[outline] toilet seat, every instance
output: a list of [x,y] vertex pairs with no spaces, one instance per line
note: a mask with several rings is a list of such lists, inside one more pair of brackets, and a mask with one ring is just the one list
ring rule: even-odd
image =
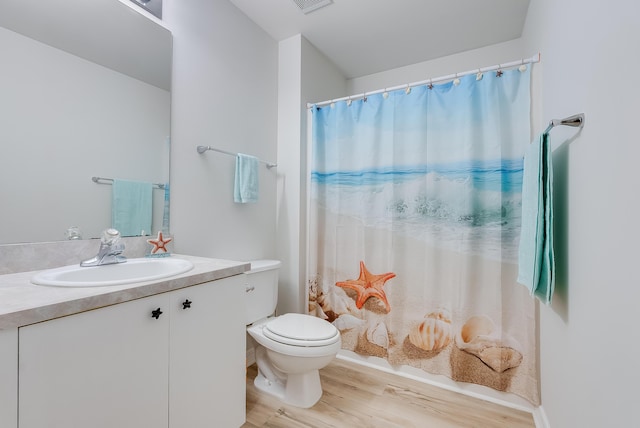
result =
[[331,345],[340,340],[340,333],[331,323],[313,316],[294,313],[289,313],[277,317],[264,325],[263,330],[263,334],[268,338],[277,342],[292,346],[311,347],[318,347]]

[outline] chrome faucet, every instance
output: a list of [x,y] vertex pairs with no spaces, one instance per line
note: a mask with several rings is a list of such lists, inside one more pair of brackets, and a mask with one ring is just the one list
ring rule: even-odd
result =
[[121,255],[125,248],[125,244],[120,242],[121,236],[118,230],[111,228],[103,231],[101,238],[101,243],[99,249],[98,254],[92,258],[85,260],[80,263],[80,266],[85,267],[121,263],[126,262],[126,257]]

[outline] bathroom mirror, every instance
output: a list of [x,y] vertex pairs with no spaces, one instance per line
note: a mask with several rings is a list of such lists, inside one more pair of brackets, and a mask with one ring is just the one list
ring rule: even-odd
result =
[[[68,229],[73,226],[80,229],[83,238],[97,238],[102,230],[111,226],[111,185],[92,182],[92,177],[146,181],[163,185],[169,181],[170,94],[172,39],[170,31],[137,10],[137,6],[118,0],[1,0],[0,5],[0,215],[0,244],[64,240]],[[151,234],[162,228],[165,190],[157,185],[153,193],[153,220]]]

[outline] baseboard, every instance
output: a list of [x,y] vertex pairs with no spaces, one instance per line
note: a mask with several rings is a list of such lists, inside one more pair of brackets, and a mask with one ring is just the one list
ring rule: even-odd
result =
[[551,428],[551,426],[549,422],[543,407],[541,406],[540,406],[536,408],[532,412],[536,428]]

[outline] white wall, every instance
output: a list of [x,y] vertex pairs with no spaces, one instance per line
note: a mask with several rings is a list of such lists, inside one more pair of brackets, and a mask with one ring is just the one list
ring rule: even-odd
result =
[[306,279],[305,269],[306,263],[306,194],[307,176],[306,123],[307,119],[306,106],[308,102],[319,101],[343,95],[346,90],[346,79],[329,60],[301,35],[296,35],[279,43],[278,112],[278,233],[278,257],[283,263],[280,273],[278,313],[303,312],[305,303]]
[[300,239],[299,231],[301,227],[300,208],[300,140],[302,133],[300,98],[301,84],[301,49],[302,37],[298,35],[279,42],[278,103],[278,162],[279,166],[277,224],[277,255],[282,264],[279,275],[278,313],[301,312],[301,288],[299,284],[300,262],[301,251],[299,251]]
[[637,402],[640,379],[640,345],[635,343],[640,284],[636,271],[640,233],[637,216],[640,206],[637,172],[640,155],[637,126],[640,88],[633,83],[634,73],[640,65],[637,52],[640,35],[640,3],[629,0],[614,0],[607,2],[587,2],[576,0],[531,0],[523,38],[526,47],[542,52],[541,81],[535,95],[540,96],[544,121],[584,111],[587,119],[583,130],[571,143],[564,140],[575,135],[575,130],[557,128],[552,131],[555,182],[558,280],[552,307],[540,307],[540,338],[542,403],[551,427],[628,427],[638,425]]
[[200,156],[196,151],[196,145],[209,145],[226,151],[247,153],[271,162],[276,161],[277,91],[277,43],[227,0],[165,0],[164,20],[173,34],[174,45],[172,97],[171,229],[176,237],[174,250],[179,253],[239,260],[276,257],[276,169],[269,170],[261,164],[259,201],[254,204],[237,204],[233,202],[234,157],[210,151]]
[[394,69],[349,80],[348,85],[349,93],[342,96],[359,94],[369,91],[373,91],[389,87],[421,81],[431,78],[436,78],[459,72],[463,72],[477,68],[486,67],[521,59],[523,57],[532,57],[538,51],[533,51],[529,53],[522,51],[522,43],[520,39],[506,42],[445,57]]

